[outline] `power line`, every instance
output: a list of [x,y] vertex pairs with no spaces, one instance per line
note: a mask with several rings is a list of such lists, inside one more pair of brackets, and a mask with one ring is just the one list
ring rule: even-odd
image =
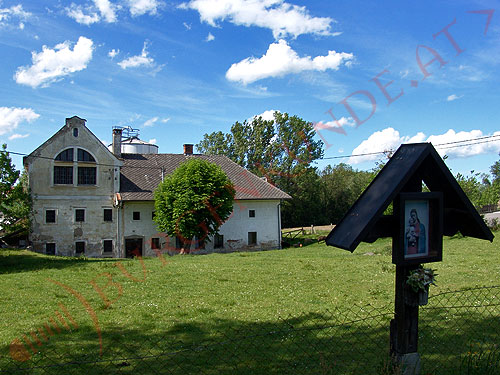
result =
[[[441,149],[447,149],[473,146],[473,145],[500,141],[500,134],[495,135],[486,136],[464,140],[448,142],[432,145],[436,148]],[[386,155],[389,153],[393,153],[397,150],[391,149],[386,150],[366,153],[339,156],[325,157],[317,160],[328,160],[349,158],[354,157],[369,156],[381,154]],[[125,165],[120,168],[143,169],[150,169],[161,170],[163,167],[152,167]],[[21,156],[28,156],[29,154],[6,150],[0,150],[0,152]],[[117,167],[113,164],[95,163],[96,166]],[[36,156],[34,154],[33,158],[36,158],[50,160],[54,160],[52,157]],[[451,145],[453,146],[446,146]]]
[[[461,147],[466,147],[471,146],[477,144],[495,142],[500,141],[500,134],[498,135],[487,136],[470,139],[443,143],[432,145],[436,148],[441,149],[445,149]],[[355,154],[340,156],[325,157],[320,160],[340,159],[354,157],[368,156],[380,154],[394,153],[396,151],[393,149],[389,149],[387,150],[367,153]],[[443,147],[442,146],[451,144],[457,144],[453,146]],[[464,143],[467,142],[472,142],[474,143],[462,144],[457,143]],[[477,140],[481,140],[484,141],[478,142],[473,142]],[[494,137],[496,139],[490,139]],[[485,140],[482,139],[489,139]]]

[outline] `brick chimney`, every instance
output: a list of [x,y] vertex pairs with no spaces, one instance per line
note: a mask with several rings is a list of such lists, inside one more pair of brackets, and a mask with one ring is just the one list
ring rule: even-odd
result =
[[184,151],[184,155],[192,155],[193,153],[193,144],[184,144],[183,147]]
[[114,155],[118,158],[121,158],[121,147],[122,129],[120,128],[114,128],[113,130],[112,147],[112,151]]

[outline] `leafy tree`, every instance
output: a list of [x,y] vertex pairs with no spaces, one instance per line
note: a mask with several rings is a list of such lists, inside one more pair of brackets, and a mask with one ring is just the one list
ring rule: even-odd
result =
[[303,220],[307,223],[317,222],[318,218],[312,208],[314,201],[310,201],[307,197],[311,195],[306,190],[314,191],[316,186],[312,185],[318,177],[312,164],[314,160],[319,159],[323,156],[323,142],[314,140],[315,133],[313,124],[295,116],[291,116],[286,113],[275,112],[273,120],[265,120],[260,117],[233,124],[230,133],[215,132],[210,134],[205,134],[203,140],[196,145],[198,151],[210,155],[225,155],[240,165],[258,176],[265,176],[269,182],[291,195],[294,199],[283,203],[283,226],[302,225]]
[[341,163],[333,167],[329,165],[321,172],[321,183],[322,187],[320,197],[324,210],[328,215],[326,219],[326,223],[338,223],[347,211],[354,203],[376,175],[376,172],[363,171],[359,171],[344,163]]
[[163,231],[172,237],[176,236],[181,241],[181,247],[189,249],[194,236],[197,247],[203,247],[210,236],[218,232],[218,229],[230,215],[233,209],[233,201],[235,193],[234,186],[221,168],[214,164],[202,159],[192,158],[182,164],[158,186],[154,194],[155,200],[155,221],[159,230]]
[[9,233],[19,230],[28,230],[30,225],[31,200],[27,185],[27,175],[23,174],[20,179],[20,172],[15,169],[9,154],[6,150],[8,145],[3,144],[0,153],[0,212],[3,216],[3,220],[1,224],[5,231]]
[[203,140],[196,145],[198,151],[208,155],[225,155],[243,167],[259,176],[267,176],[268,180],[287,192],[287,186],[291,183],[290,179],[305,171],[304,167],[309,167],[313,161],[323,156],[323,142],[313,140],[315,133],[313,124],[295,116],[290,116],[286,113],[274,112],[274,120],[264,120],[260,117],[254,117],[251,121],[237,122],[232,126],[230,134],[224,134],[220,131],[209,134],[205,134]]

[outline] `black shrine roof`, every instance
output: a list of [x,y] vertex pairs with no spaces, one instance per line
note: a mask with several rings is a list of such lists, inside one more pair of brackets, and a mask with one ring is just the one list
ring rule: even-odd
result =
[[398,224],[393,217],[383,216],[384,211],[394,199],[398,193],[411,190],[410,186],[421,185],[422,180],[431,192],[443,192],[444,224],[443,234],[450,236],[455,234],[459,231],[463,235],[492,241],[494,237],[433,146],[429,143],[417,143],[415,144],[403,144],[395,153],[334,229],[327,235],[326,244],[347,250],[354,251],[361,241],[371,242],[380,237],[386,237],[396,234]]

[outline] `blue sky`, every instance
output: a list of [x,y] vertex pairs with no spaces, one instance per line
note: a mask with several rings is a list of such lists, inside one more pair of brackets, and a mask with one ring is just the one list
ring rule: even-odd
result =
[[[500,1],[425,1],[416,3],[395,1],[364,2],[358,1],[202,0],[181,1],[143,0],[40,0],[32,1],[0,0],[0,48],[2,59],[0,67],[0,143],[7,143],[9,151],[30,153],[63,125],[65,118],[75,115],[87,119],[87,125],[102,142],[110,142],[112,126],[129,126],[140,129],[141,140],[155,142],[164,153],[181,153],[183,143],[198,143],[205,133],[220,130],[227,133],[233,123],[276,110],[299,116],[316,124],[317,138],[326,141],[325,160],[317,162],[318,167],[347,161],[359,169],[368,169],[384,156],[339,157],[395,149],[401,142],[432,141],[443,155],[448,155],[447,163],[453,172],[488,171],[500,151],[500,75]],[[21,168],[21,156],[13,156],[16,166]],[[472,142],[460,142],[475,138],[482,138]]]

